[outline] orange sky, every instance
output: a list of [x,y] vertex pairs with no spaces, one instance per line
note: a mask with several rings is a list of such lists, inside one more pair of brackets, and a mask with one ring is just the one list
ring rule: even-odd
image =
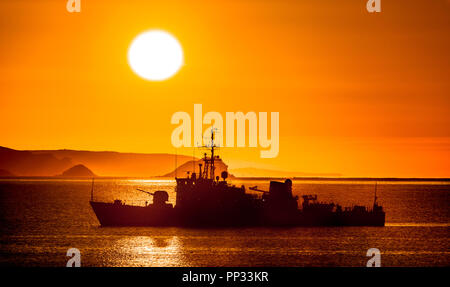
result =
[[[204,111],[233,112],[263,111],[280,113],[280,154],[274,159],[260,159],[259,148],[222,148],[222,155],[232,168],[250,166],[291,171],[340,173],[349,176],[450,177],[450,89],[449,85],[450,49],[450,1],[382,1],[382,13],[369,14],[365,9],[366,0],[336,1],[169,1],[82,1],[82,12],[70,14],[65,10],[66,0],[2,0],[0,8],[0,145],[18,149],[49,149],[60,148],[138,152],[174,152],[170,139],[174,126],[169,123],[173,112],[185,111],[193,115],[193,103],[202,103]],[[148,82],[135,75],[127,64],[127,50],[132,39],[141,32],[154,28],[165,30],[177,37],[184,49],[185,65],[175,77],[162,82]]]

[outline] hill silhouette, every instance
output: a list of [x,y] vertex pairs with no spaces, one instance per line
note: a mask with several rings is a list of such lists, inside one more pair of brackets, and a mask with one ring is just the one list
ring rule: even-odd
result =
[[[21,151],[3,147],[0,147],[0,169],[4,170],[10,174],[5,176],[51,176],[60,175],[70,168],[80,164],[88,167],[96,172],[97,176],[138,177],[151,177],[164,176],[164,177],[185,176],[195,168],[195,172],[198,173],[198,165],[202,161],[199,159],[192,160],[192,156],[177,155],[178,168],[174,171],[176,155],[172,154],[156,153],[152,154],[134,153],[124,153],[108,151],[85,151],[69,150],[65,149],[61,150],[29,150]],[[221,159],[216,162],[216,175],[220,175],[222,171],[227,170],[230,174],[230,178],[237,177],[338,177],[342,175],[333,173],[314,173],[283,171],[254,168],[253,167],[232,169],[228,170],[228,167]]]
[[[71,167],[78,164],[82,164],[96,171],[98,176],[140,177],[144,177],[159,176],[167,173],[174,169],[175,163],[175,155],[171,154],[156,153],[152,154],[132,153],[125,153],[106,151],[88,151],[66,150],[34,150],[22,151],[0,147],[0,169],[5,169],[18,176],[52,176],[60,174]],[[193,158],[190,156],[177,155],[177,160],[178,164],[182,164]]]
[[92,177],[96,175],[90,170],[90,169],[85,166],[81,164],[79,164],[70,168],[62,173],[62,176],[75,177]]
[[7,170],[3,169],[0,169],[0,177],[10,177],[15,175],[13,174]]
[[0,169],[7,170],[12,173],[19,176],[52,176],[58,174],[73,165],[71,159],[64,157],[57,158],[51,152],[44,152],[37,154],[30,151],[20,151],[2,147],[0,147]]
[[[196,160],[191,160],[183,164],[176,169],[171,172],[164,175],[162,176],[165,177],[185,177],[187,174],[187,172],[191,173],[193,172],[195,166],[195,171],[198,175],[199,170],[199,166],[200,162],[204,166],[203,160],[199,159],[194,159]],[[227,165],[220,159],[216,160],[215,161],[215,174],[216,176],[220,176],[223,171],[228,171],[228,165]],[[229,174],[229,178],[233,178],[233,175]]]

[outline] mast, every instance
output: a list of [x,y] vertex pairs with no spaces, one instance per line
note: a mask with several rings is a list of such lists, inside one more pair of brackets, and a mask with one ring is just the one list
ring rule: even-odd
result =
[[215,171],[214,162],[215,161],[214,154],[214,131],[212,127],[211,132],[211,178],[214,182],[214,169]]
[[93,201],[93,197],[94,187],[94,178],[92,178],[91,194],[91,198],[90,201]]
[[208,159],[207,153],[204,153],[203,162],[204,162],[204,166],[203,170],[202,170],[200,165],[200,169],[201,177],[205,179],[212,179],[214,182],[215,168],[215,154],[214,156],[215,151],[214,134],[214,130],[212,127],[211,132],[211,146],[207,146],[209,145],[207,144],[202,147],[206,148],[210,148],[210,152],[211,154],[209,158]]
[[195,173],[195,145],[193,148],[192,163],[193,170],[192,173]]
[[207,155],[208,154],[204,153],[203,161],[205,164],[203,171],[203,175],[202,176],[204,179],[208,179],[209,171],[209,164],[208,162]]
[[177,177],[177,150],[175,147],[175,180]]
[[376,195],[377,191],[377,181],[375,184],[374,199],[374,205],[373,203],[374,207],[376,205],[377,197]]

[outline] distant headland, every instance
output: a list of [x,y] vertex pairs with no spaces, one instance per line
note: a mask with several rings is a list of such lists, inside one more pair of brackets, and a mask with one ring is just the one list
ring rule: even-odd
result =
[[172,172],[175,168],[175,161],[179,166],[193,159],[192,156],[177,155],[161,153],[146,154],[142,153],[124,153],[108,151],[83,151],[63,149],[61,150],[16,150],[4,147],[0,147],[0,169],[4,171],[0,176],[43,177],[61,176],[66,172],[81,171],[79,166],[74,170],[69,170],[78,165],[82,165],[87,169],[97,176],[114,177],[157,177]]
[[89,177],[91,178],[96,176],[90,169],[85,166],[81,164],[78,164],[68,169],[61,174],[61,176],[66,177]]
[[[200,159],[190,156],[161,153],[146,154],[142,153],[124,153],[109,151],[82,151],[65,149],[57,150],[16,150],[0,146],[0,169],[4,170],[4,177],[12,176],[25,177],[93,177],[131,177],[138,178],[161,177],[172,178],[176,176],[186,176],[187,172],[197,171]],[[223,171],[229,171],[229,178],[244,177],[254,177],[263,178],[312,176],[319,177],[324,176],[339,177],[339,174],[324,174],[297,172],[289,172],[254,168],[254,167],[234,169],[229,169],[226,163],[221,160],[216,165],[218,175]],[[174,167],[177,162],[177,168]]]
[[[109,151],[82,151],[65,149],[57,150],[16,150],[0,146],[0,178],[7,178],[19,177],[24,178],[42,177],[47,178],[61,177],[72,178],[86,177],[121,178],[170,178],[186,176],[187,172],[197,171],[200,160],[191,156],[162,153],[124,153]],[[450,181],[446,178],[383,178],[361,177],[345,177],[337,173],[313,173],[262,169],[253,167],[231,168],[221,160],[216,165],[218,175],[223,171],[228,171],[230,179],[278,179],[289,178],[297,180],[319,180],[342,181],[352,180],[357,181]],[[177,168],[174,167],[177,162]]]

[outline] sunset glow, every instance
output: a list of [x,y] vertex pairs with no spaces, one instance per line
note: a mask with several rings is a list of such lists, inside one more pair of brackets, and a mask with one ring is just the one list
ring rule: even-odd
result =
[[173,36],[166,32],[158,30],[152,30],[138,35],[132,42],[128,51],[128,62],[134,72],[144,79],[155,81],[161,81],[169,78],[175,74],[181,67],[183,63],[183,52],[180,44]]
[[[408,5],[395,1],[384,1],[383,13],[367,13],[365,1],[307,1],[224,1],[219,4],[212,1],[189,2],[177,1],[136,1],[136,5],[103,1],[86,1],[81,13],[69,13],[55,1],[0,1],[0,13],[4,29],[0,30],[2,42],[0,57],[0,115],[1,145],[15,149],[51,149],[60,148],[152,153],[176,153],[170,138],[174,128],[169,119],[177,111],[191,111],[194,104],[201,103],[205,111],[228,112],[280,112],[279,153],[275,159],[261,159],[258,148],[222,148],[220,154],[232,168],[248,167],[320,173],[336,173],[353,176],[450,177],[449,52],[450,48],[448,16],[449,4],[445,1],[407,1]],[[128,52],[136,36],[153,29],[168,31],[183,47],[183,65],[173,77],[164,81],[148,81],[137,75],[129,65]],[[178,150],[178,154],[193,155],[192,149]]]

